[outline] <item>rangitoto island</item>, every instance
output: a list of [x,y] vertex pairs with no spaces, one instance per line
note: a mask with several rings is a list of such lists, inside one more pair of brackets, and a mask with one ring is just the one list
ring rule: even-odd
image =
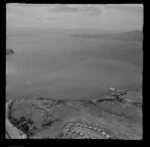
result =
[[[19,132],[22,134],[17,138],[36,139],[54,138],[59,139],[114,139],[133,140],[137,140],[142,139],[142,90],[134,91],[121,90],[113,88],[110,95],[89,100],[89,99],[74,100],[56,99],[40,97],[38,98],[24,98],[20,99],[14,98],[9,103],[7,110],[7,122],[9,122],[14,126],[14,132],[16,138]],[[6,125],[6,130],[9,129],[9,126]],[[14,138],[9,136],[8,134],[6,138]],[[18,129],[18,133],[16,132],[16,128]],[[13,130],[11,128],[11,133]]]
[[6,49],[6,55],[14,54],[15,53],[13,49]]

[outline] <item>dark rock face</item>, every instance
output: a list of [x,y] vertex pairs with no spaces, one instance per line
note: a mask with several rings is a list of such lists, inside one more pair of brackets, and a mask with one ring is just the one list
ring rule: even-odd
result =
[[12,124],[14,124],[17,128],[22,130],[23,132],[27,134],[28,138],[87,138],[110,139],[142,139],[142,107],[135,105],[137,103],[142,105],[142,95],[141,91],[115,91],[110,95],[106,97],[99,98],[94,101],[90,100],[73,100],[75,101],[67,100],[57,100],[45,98],[29,99],[23,99],[15,100],[9,108],[9,118]]
[[15,53],[13,49],[6,49],[6,55],[14,54]]

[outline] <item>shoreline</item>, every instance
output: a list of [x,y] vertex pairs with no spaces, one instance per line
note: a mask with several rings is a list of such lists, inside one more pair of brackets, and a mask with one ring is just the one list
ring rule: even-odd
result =
[[[21,99],[23,97],[31,98],[35,98],[35,99],[39,97],[49,97],[49,99],[53,99],[57,100],[62,99],[70,101],[73,100],[73,101],[78,100],[88,100],[92,99],[90,100],[95,99],[102,97],[106,97],[110,95],[112,93],[110,89],[109,91],[109,87],[106,93],[105,91],[103,94],[99,94],[95,96],[91,96],[80,98],[76,97],[78,98],[65,98],[59,97],[61,98],[57,97],[52,97],[48,95],[38,95],[40,96],[36,95],[35,96],[31,94],[30,93],[30,92],[27,94],[13,95],[13,97],[18,97],[18,99]],[[129,91],[142,91],[142,88],[129,89],[125,88],[116,88],[119,89],[123,89]],[[5,99],[11,100],[12,98],[11,93],[7,95],[7,90],[6,92],[6,96],[7,98]]]

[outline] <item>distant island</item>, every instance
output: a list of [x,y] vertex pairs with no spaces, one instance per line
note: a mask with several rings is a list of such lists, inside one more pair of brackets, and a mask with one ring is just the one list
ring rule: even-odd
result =
[[74,37],[89,38],[95,38],[102,39],[111,40],[115,40],[130,41],[142,41],[143,39],[143,32],[141,31],[136,30],[134,31],[125,32],[117,33],[112,32],[114,33],[106,32],[93,33],[83,34],[74,34],[70,36]]
[[14,54],[15,53],[13,49],[6,49],[6,55]]

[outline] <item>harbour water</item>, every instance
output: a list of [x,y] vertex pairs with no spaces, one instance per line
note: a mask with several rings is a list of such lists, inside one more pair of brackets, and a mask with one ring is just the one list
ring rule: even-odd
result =
[[140,42],[131,41],[131,42],[115,40],[106,40],[90,38],[85,38],[71,37],[71,32],[50,30],[44,31],[18,30],[20,31],[7,32],[7,48],[14,49],[15,53],[7,56],[6,67],[7,79],[6,96],[8,100],[14,97],[22,98],[23,97],[39,97],[60,98],[71,99],[90,98],[94,98],[98,96],[106,95],[109,91],[109,87],[114,87],[124,89],[136,90],[141,89],[142,85],[142,43]]

